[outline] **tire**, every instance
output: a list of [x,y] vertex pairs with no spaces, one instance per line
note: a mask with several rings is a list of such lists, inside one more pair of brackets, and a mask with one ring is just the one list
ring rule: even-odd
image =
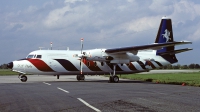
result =
[[114,76],[113,78],[113,82],[118,83],[119,81],[119,77],[118,76]]
[[81,80],[85,80],[85,76],[83,75],[81,75],[80,78]]
[[26,82],[28,78],[26,77],[28,76],[22,75],[20,78],[20,79],[22,82]]
[[79,82],[80,80],[80,75],[76,75],[78,76],[76,77]]
[[113,81],[113,76],[110,76],[109,78],[109,82],[112,83]]

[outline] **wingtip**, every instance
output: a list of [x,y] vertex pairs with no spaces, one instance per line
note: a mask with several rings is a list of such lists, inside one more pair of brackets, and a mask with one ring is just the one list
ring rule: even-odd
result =
[[184,40],[182,41],[180,42],[186,42],[193,43],[191,41]]
[[189,50],[193,50],[193,48],[186,48]]

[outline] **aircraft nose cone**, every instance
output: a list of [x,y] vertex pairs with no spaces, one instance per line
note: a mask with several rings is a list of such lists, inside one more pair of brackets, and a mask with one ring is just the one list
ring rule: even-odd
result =
[[13,62],[11,62],[7,64],[7,67],[11,69],[13,68]]

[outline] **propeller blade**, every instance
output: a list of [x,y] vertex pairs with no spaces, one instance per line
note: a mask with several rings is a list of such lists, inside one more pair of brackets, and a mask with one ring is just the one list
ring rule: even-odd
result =
[[83,38],[81,38],[81,53],[82,55],[83,45]]
[[82,60],[81,58],[80,66],[81,70],[81,75],[82,73]]
[[83,57],[82,53],[83,47],[83,38],[81,38],[81,56],[82,54],[80,62],[81,73],[82,75],[82,67]]

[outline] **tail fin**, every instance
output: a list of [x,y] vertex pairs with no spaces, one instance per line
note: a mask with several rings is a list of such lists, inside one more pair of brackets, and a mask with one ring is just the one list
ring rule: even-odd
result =
[[[160,26],[158,30],[157,36],[155,42],[156,43],[161,43],[174,42],[173,36],[172,23],[170,18],[164,17],[163,17],[161,21]],[[158,55],[162,56],[165,59],[171,63],[175,63],[179,61],[177,59],[175,55],[176,54],[171,54],[161,55],[159,54],[162,54],[166,52],[169,52],[174,51],[174,46],[169,46],[171,47],[164,47],[163,49],[157,50],[156,55]]]

